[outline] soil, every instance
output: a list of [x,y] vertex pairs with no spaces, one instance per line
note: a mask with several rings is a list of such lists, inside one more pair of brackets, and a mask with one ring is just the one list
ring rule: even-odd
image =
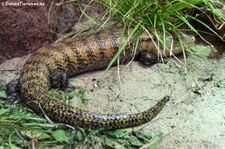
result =
[[[222,149],[225,145],[225,85],[225,56],[215,59],[209,59],[204,56],[200,57],[189,53],[186,60],[186,68],[183,57],[179,57],[179,61],[173,58],[169,59],[168,64],[156,64],[150,67],[145,67],[138,62],[133,61],[132,63],[111,68],[103,80],[97,83],[94,80],[99,78],[103,72],[102,70],[81,74],[74,78],[74,85],[87,89],[87,95],[90,99],[87,104],[80,104],[79,100],[74,98],[73,106],[79,106],[83,109],[95,112],[108,113],[133,113],[145,110],[154,105],[158,100],[167,95],[171,96],[171,99],[160,113],[150,122],[144,125],[144,130],[152,131],[152,135],[156,137],[162,133],[161,141],[157,144],[159,148],[171,149],[186,148],[218,148]],[[2,79],[7,82],[19,74],[13,75],[12,70],[21,67],[25,58],[18,58],[7,61],[0,66],[2,73]],[[212,50],[210,46],[195,45],[191,50]],[[11,71],[2,71],[7,69]]]

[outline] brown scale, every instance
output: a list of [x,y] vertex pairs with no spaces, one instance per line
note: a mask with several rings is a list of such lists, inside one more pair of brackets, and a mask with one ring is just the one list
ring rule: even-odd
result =
[[[71,76],[83,72],[106,67],[115,55],[117,52],[120,40],[120,30],[108,30],[99,32],[83,39],[77,40],[68,39],[61,42],[53,43],[53,44],[42,48],[35,52],[26,62],[21,72],[20,79],[20,92],[25,103],[36,112],[42,114],[46,114],[49,118],[55,122],[65,123],[71,125],[78,125],[83,127],[94,128],[116,129],[132,127],[146,123],[156,116],[162,109],[169,99],[169,95],[165,97],[154,106],[146,111],[134,114],[102,114],[94,113],[75,108],[73,107],[54,100],[48,95],[48,91],[53,83],[49,80],[54,80],[57,75],[60,77],[65,77],[65,75]],[[142,39],[140,42],[140,49],[151,52],[153,50],[151,41],[145,39],[142,44]],[[121,54],[121,60],[128,60],[132,58],[131,50],[129,50],[129,45],[125,49],[125,55]],[[193,44],[193,37],[188,37],[191,39],[186,40],[190,46]],[[14,98],[13,92],[9,91],[9,100]],[[19,86],[16,84],[11,84],[7,87],[15,89],[11,86]],[[121,40],[124,42],[127,35]],[[150,45],[152,49],[149,49]],[[56,78],[56,80],[60,78]]]

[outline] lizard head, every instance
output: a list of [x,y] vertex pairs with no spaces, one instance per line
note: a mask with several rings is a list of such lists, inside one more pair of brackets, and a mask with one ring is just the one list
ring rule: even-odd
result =
[[[194,45],[195,43],[195,37],[192,35],[184,33],[178,33],[177,36],[174,36],[170,34],[167,34],[165,38],[165,41],[161,41],[161,42],[155,38],[156,37],[152,35],[145,32],[143,33],[142,34],[141,39],[139,47],[139,51],[146,51],[151,53],[155,55],[156,56],[162,55],[164,57],[175,55],[182,53],[182,48],[181,43],[182,43],[185,49]],[[163,38],[162,34],[158,34],[161,39],[163,39]],[[162,43],[166,43],[164,47]],[[179,35],[179,39],[178,37]]]

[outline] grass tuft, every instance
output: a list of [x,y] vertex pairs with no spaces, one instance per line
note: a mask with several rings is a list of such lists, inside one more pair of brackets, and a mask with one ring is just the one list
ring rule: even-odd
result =
[[[205,14],[206,16],[208,12],[211,13],[220,19],[220,22],[225,22],[225,16],[216,8],[215,3],[220,1],[204,0],[191,0],[187,1],[181,0],[170,0],[164,1],[160,0],[125,0],[127,1],[119,0],[103,0],[98,2],[105,6],[107,9],[103,15],[102,20],[98,18],[102,24],[107,24],[107,22],[112,20],[121,25],[123,29],[132,29],[132,34],[129,39],[135,38],[140,40],[140,37],[136,36],[135,32],[145,31],[154,36],[163,46],[163,50],[171,51],[170,47],[166,47],[166,36],[171,35],[178,39],[181,45],[183,53],[184,61],[184,66],[186,66],[186,59],[185,48],[182,40],[179,36],[179,32],[187,31],[195,33],[208,43],[202,36],[200,33],[205,31],[200,30],[195,27],[195,23],[200,24],[209,30],[211,35],[212,34],[222,39],[221,35],[217,33],[213,27],[196,18],[196,11],[200,12],[200,14]],[[107,68],[103,74],[100,78],[100,81],[105,75],[109,69],[112,65],[116,61],[124,47],[126,46],[127,42],[120,47],[118,52]],[[83,12],[86,17],[87,15],[84,10]],[[99,25],[99,21],[95,24]],[[194,24],[189,22],[195,22]],[[138,48],[134,49],[134,51]],[[90,18],[90,16],[87,17]]]

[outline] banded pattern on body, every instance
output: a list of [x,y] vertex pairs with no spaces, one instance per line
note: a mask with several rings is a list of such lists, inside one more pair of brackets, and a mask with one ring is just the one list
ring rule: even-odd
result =
[[[72,125],[78,125],[83,127],[113,129],[132,127],[140,125],[149,121],[159,113],[169,99],[169,95],[165,97],[154,106],[146,111],[134,114],[102,114],[94,113],[75,108],[71,106],[62,104],[62,103],[54,100],[47,94],[49,90],[53,85],[54,80],[64,80],[65,82],[57,83],[53,86],[66,87],[68,82],[68,77],[84,72],[106,67],[115,55],[117,53],[120,40],[125,42],[127,35],[126,35],[120,39],[120,30],[116,29],[114,30],[109,30],[101,31],[86,38],[77,40],[78,39],[69,39],[46,46],[41,48],[29,57],[24,66],[21,72],[19,83],[20,83],[20,93],[25,103],[36,112],[41,114],[45,113],[51,120]],[[141,40],[138,54],[143,51],[152,52],[149,45],[152,45],[151,41]],[[125,54],[120,56],[122,61],[126,61],[132,58],[132,53],[128,45],[125,49]]]

